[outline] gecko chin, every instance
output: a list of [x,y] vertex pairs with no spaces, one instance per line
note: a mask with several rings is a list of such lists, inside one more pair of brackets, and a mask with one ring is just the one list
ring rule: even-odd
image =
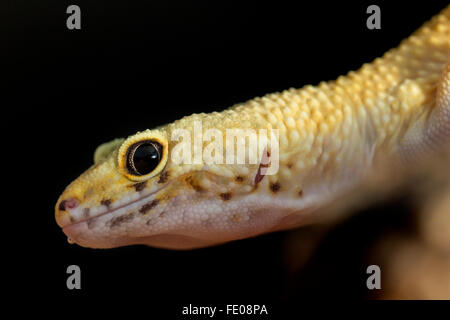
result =
[[211,246],[239,239],[247,238],[269,232],[290,228],[307,223],[307,214],[299,214],[298,208],[286,206],[286,200],[278,199],[269,199],[257,194],[248,196],[244,199],[240,199],[225,201],[221,199],[210,199],[199,201],[194,196],[184,195],[176,197],[167,203],[156,201],[157,194],[154,196],[145,198],[104,214],[89,219],[65,226],[62,231],[73,241],[83,247],[100,248],[110,248],[137,244],[169,249],[185,250]]

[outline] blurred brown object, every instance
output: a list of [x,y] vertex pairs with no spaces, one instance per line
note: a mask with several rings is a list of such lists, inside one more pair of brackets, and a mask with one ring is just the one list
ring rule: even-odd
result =
[[402,187],[413,195],[412,200],[417,211],[413,214],[417,227],[410,235],[399,234],[380,241],[375,250],[384,252],[382,256],[385,264],[384,274],[385,278],[385,287],[380,298],[389,299],[450,299],[450,147],[434,157],[427,160],[419,166],[417,171],[406,176]]
[[[322,223],[297,229],[287,235],[285,253],[288,278],[288,295],[310,297],[313,290],[318,297],[338,295],[345,298],[396,299],[450,299],[450,146],[426,158],[406,166],[386,162],[371,173],[363,183],[315,214],[323,218]],[[367,290],[365,282],[367,278],[366,267],[373,264],[379,265],[381,272],[381,290]]]
[[383,281],[383,287],[379,298],[386,299],[450,299],[450,256],[449,251],[441,251],[434,247],[424,242],[422,238],[392,237],[379,243],[379,248],[387,252],[380,256],[384,258],[382,273]]

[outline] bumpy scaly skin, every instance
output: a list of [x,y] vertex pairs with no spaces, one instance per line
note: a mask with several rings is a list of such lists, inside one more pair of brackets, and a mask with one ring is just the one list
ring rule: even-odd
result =
[[[272,94],[236,105],[220,113],[195,114],[154,130],[150,130],[100,146],[96,153],[96,163],[65,189],[55,208],[57,222],[71,239],[82,246],[104,248],[133,244],[144,244],[161,247],[181,249],[206,246],[309,223],[315,215],[310,213],[360,181],[369,170],[375,167],[379,159],[391,158],[400,163],[406,163],[436,149],[450,138],[450,65],[446,65],[450,58],[450,8],[449,6],[399,46],[357,71],[333,81]],[[193,132],[193,125],[196,120],[202,121],[203,131],[213,127],[223,131],[230,128],[279,129],[279,170],[277,174],[257,177],[260,164],[235,165],[176,164],[169,154],[178,141],[171,141],[173,130],[182,128]],[[153,176],[141,181],[133,181],[123,168],[122,160],[127,146],[142,139],[155,137],[167,144],[165,160]]]

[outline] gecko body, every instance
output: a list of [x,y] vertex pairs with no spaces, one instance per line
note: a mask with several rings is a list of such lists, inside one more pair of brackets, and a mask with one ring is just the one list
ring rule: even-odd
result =
[[[404,165],[439,148],[450,140],[450,7],[447,7],[394,49],[390,50],[382,57],[332,81],[271,94],[236,105],[224,111],[207,114],[194,114],[158,128],[141,132],[124,139],[118,139],[102,145],[95,152],[94,165],[68,186],[60,197],[55,207],[56,221],[70,239],[83,247],[106,248],[135,244],[175,249],[187,249],[208,246],[307,224],[315,220],[315,211],[359,183],[380,161],[388,159]],[[174,133],[181,129],[195,137],[195,122],[201,122],[203,132],[210,130],[224,132],[228,129],[276,130],[279,136],[277,153],[278,169],[275,174],[265,175],[261,171],[275,156],[269,147],[265,148],[258,163],[179,163],[172,158],[178,142],[173,140]],[[202,141],[199,149],[207,148],[208,142]]]

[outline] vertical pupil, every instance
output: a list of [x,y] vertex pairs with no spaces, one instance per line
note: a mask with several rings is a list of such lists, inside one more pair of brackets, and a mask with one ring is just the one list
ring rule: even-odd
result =
[[160,161],[160,156],[159,151],[154,144],[150,143],[144,143],[136,148],[135,153],[134,151],[132,162],[133,162],[133,166],[135,170],[138,174],[143,175],[148,174],[156,168]]

